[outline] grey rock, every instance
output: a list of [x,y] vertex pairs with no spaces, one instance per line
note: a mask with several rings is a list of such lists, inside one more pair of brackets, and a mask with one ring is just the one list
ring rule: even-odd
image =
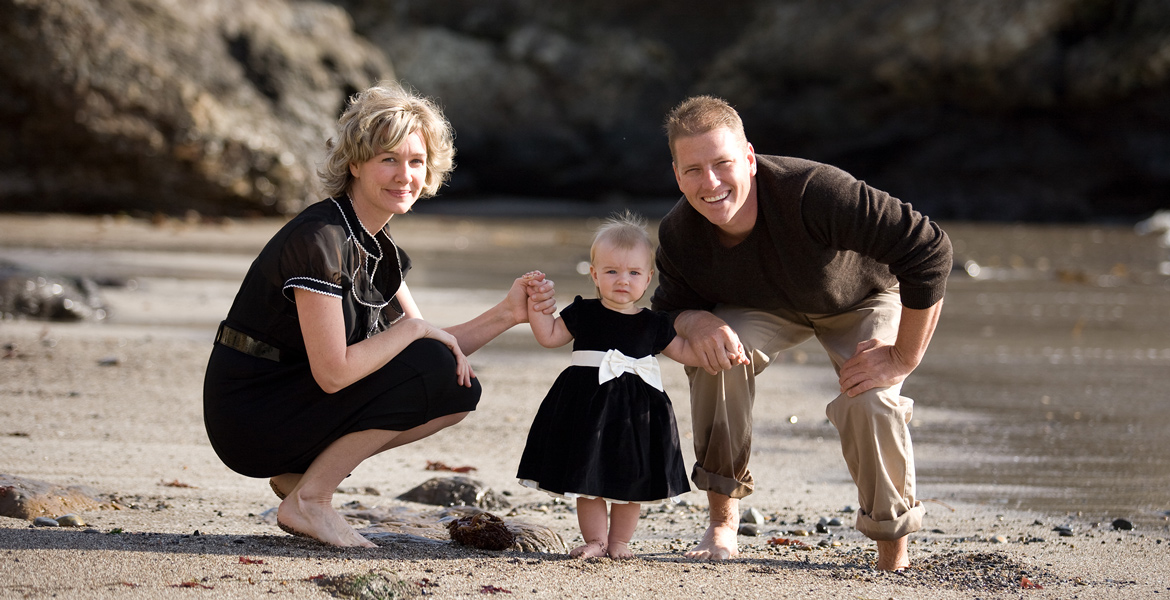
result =
[[740,518],[741,523],[746,523],[759,525],[765,523],[766,519],[758,509],[752,507],[744,510]]
[[752,523],[741,523],[738,529],[738,535],[749,536],[757,536],[759,532],[759,525]]
[[59,527],[60,523],[54,519],[49,517],[36,517],[33,521],[33,526],[38,527]]
[[[338,512],[359,527],[359,532],[376,543],[400,543],[431,544],[446,543],[450,538],[445,523],[461,517],[472,516],[485,511],[469,506],[455,506],[431,510],[419,510],[409,506],[367,507],[356,504],[348,504]],[[505,524],[514,537],[514,542],[509,551],[545,553],[563,553],[569,551],[561,536],[547,527],[509,518],[503,518]]]
[[491,510],[510,507],[508,500],[485,486],[478,480],[464,476],[434,477],[397,497],[403,500],[441,506],[466,505]]
[[83,277],[73,278],[27,270],[17,265],[0,261],[0,318],[27,318],[54,321],[104,320],[108,315],[108,308],[101,297],[97,284],[93,280]]

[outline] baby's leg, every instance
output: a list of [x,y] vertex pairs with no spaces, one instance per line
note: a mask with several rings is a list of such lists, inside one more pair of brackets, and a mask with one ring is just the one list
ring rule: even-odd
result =
[[585,544],[574,549],[570,552],[570,556],[576,558],[588,558],[605,556],[607,548],[606,542],[607,520],[606,502],[602,499],[577,498],[577,505],[578,520]]
[[623,559],[634,558],[633,554],[629,551],[628,546],[640,516],[640,505],[636,503],[615,503],[611,505],[610,526],[608,538],[608,554],[611,559]]

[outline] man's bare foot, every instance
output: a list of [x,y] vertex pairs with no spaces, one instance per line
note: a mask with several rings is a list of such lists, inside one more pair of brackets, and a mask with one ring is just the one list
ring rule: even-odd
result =
[[301,500],[295,494],[284,499],[278,507],[277,520],[282,529],[317,540],[330,545],[342,547],[365,547],[372,548],[377,546],[356,532],[332,507],[327,500],[324,502]]
[[302,474],[296,473],[286,473],[272,477],[269,481],[270,487],[274,493],[279,499],[284,500],[290,492],[294,489],[301,479]]
[[575,558],[593,558],[606,556],[607,551],[606,544],[601,541],[593,541],[577,547],[570,552],[570,557]]
[[877,569],[889,571],[898,571],[909,567],[908,548],[907,536],[891,541],[876,541],[878,554],[877,565]]
[[632,559],[636,556],[630,551],[626,542],[611,541],[608,546],[608,555],[611,559],[620,560]]
[[708,528],[701,542],[694,548],[686,553],[687,558],[710,560],[723,560],[739,556],[737,539],[738,526],[733,524],[717,523],[712,523]]

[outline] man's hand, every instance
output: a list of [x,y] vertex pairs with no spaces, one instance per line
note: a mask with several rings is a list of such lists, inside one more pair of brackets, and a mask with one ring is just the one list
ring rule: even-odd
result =
[[699,356],[701,367],[710,374],[714,375],[738,365],[750,362],[737,334],[726,322],[707,311],[692,310],[681,313],[675,321],[676,332],[686,339]]
[[877,339],[871,339],[858,344],[856,352],[841,368],[839,377],[840,391],[852,398],[870,389],[878,387],[888,387],[902,382],[913,371],[917,364],[909,364],[900,354],[895,346]]

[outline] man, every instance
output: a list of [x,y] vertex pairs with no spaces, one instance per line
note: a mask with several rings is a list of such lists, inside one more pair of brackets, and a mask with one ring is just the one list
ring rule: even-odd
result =
[[704,352],[703,368],[689,368],[696,463],[691,479],[709,495],[710,524],[701,543],[686,556],[718,560],[737,556],[738,500],[752,492],[754,483],[748,468],[755,378],[782,352],[816,335],[838,371],[841,394],[827,406],[827,415],[840,434],[843,455],[859,492],[858,530],[877,542],[879,569],[896,570],[908,567],[907,535],[921,528],[924,510],[915,496],[913,457],[908,428],[913,401],[899,395],[903,380],[920,363],[937,323],[952,261],[950,240],[938,226],[900,201],[831,166],[797,158],[756,155],[736,111],[723,100],[702,95],[685,101],[669,113],[666,124],[676,180],[684,196],[660,224],[658,253],[659,285],[652,298],[653,308],[676,314],[675,330]]

